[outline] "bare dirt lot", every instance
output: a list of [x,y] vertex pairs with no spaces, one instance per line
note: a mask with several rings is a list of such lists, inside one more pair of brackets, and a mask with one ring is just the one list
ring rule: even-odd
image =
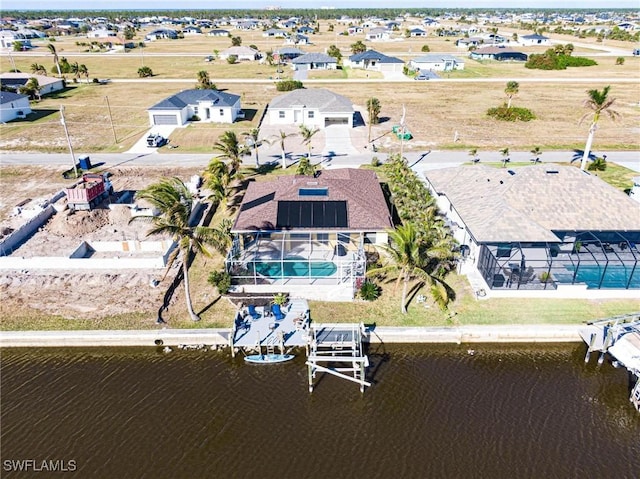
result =
[[[2,299],[0,315],[14,315],[19,310],[25,317],[56,316],[79,319],[90,317],[96,322],[103,318],[128,315],[133,319],[132,327],[142,327],[155,321],[158,309],[163,303],[165,294],[176,273],[175,267],[165,276],[165,269],[144,270],[94,271],[89,270],[76,272],[51,270],[39,271],[27,271],[5,270],[0,273],[0,295]],[[129,223],[130,212],[121,209],[100,208],[90,211],[79,211],[71,214],[66,210],[56,214],[28,241],[12,254],[22,256],[66,256],[84,240],[146,239],[146,223]],[[72,182],[63,178],[56,169],[29,167],[11,168],[1,167],[3,216],[0,226],[3,231],[16,226],[20,218],[8,216],[14,205],[30,197],[46,198]],[[110,170],[115,191],[137,190],[162,177],[179,176],[186,181],[198,171],[188,168],[154,168],[120,167]],[[173,301],[182,301],[180,293]],[[154,286],[152,280],[162,281]]]

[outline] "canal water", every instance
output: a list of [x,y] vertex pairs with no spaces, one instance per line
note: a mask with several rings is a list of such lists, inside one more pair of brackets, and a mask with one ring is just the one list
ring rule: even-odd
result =
[[[262,366],[245,364],[241,358],[231,359],[228,352],[177,351],[167,354],[155,349],[6,349],[2,351],[0,392],[2,477],[161,478],[477,478],[515,478],[640,477],[640,416],[629,403],[629,379],[625,370],[583,362],[585,346],[577,344],[543,346],[481,345],[468,346],[416,345],[371,346],[369,377],[375,384],[362,395],[357,385],[331,376],[324,376],[310,395],[302,353],[291,363]],[[63,473],[17,472],[15,461],[56,461],[71,471]]]

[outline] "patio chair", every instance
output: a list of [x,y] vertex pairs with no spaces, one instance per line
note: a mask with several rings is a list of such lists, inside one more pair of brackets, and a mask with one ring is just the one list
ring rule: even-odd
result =
[[252,304],[251,304],[249,305],[248,306],[248,312],[251,317],[255,320],[259,319],[261,316],[261,314],[256,311],[256,306]]
[[285,314],[282,312],[279,304],[272,304],[271,309],[276,321],[279,321],[285,318]]

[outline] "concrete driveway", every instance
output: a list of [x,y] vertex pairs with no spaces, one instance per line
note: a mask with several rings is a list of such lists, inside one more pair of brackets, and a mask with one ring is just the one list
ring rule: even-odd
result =
[[170,134],[177,128],[177,125],[158,125],[153,127],[149,130],[134,144],[132,148],[127,151],[127,153],[148,154],[157,151],[157,147],[149,147],[147,144],[147,137],[151,134],[159,134],[165,138],[169,138]]
[[325,144],[322,152],[322,156],[329,157],[351,155],[356,155],[360,153],[353,145],[351,141],[351,128],[347,125],[329,125],[324,128],[325,138]]

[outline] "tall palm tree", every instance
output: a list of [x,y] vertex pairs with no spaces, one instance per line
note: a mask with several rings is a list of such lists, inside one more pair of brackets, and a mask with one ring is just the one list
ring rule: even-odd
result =
[[426,282],[431,279],[427,273],[421,268],[423,261],[421,254],[421,247],[418,235],[412,223],[408,223],[388,232],[390,244],[382,247],[388,255],[388,263],[381,267],[372,269],[366,273],[371,276],[379,274],[384,274],[388,273],[397,274],[397,284],[402,280],[403,286],[401,304],[401,310],[403,314],[407,314],[407,295],[409,282],[413,279],[417,278]]
[[251,141],[251,144],[253,148],[255,156],[256,167],[260,166],[258,154],[258,149],[260,145],[259,138],[260,131],[259,127],[255,127],[244,133],[243,134],[244,137]]
[[280,130],[278,135],[268,140],[269,144],[274,144],[272,143],[278,142],[281,148],[282,154],[282,168],[284,169],[287,167],[286,162],[286,145],[285,143],[287,138],[291,137],[296,135],[296,133],[287,133],[282,130]]
[[218,141],[213,145],[213,149],[219,153],[216,157],[227,160],[230,162],[230,176],[234,178],[240,167],[242,157],[246,152],[246,147],[240,143],[236,134],[234,131],[229,130],[224,132],[218,139]]
[[218,158],[213,158],[207,166],[203,174],[204,181],[205,185],[211,192],[209,199],[218,204],[223,202],[228,199],[231,194],[230,184],[232,179],[230,175],[229,166],[220,159]]
[[169,234],[178,245],[169,256],[167,266],[167,271],[177,259],[181,259],[183,277],[185,288],[185,298],[188,312],[191,319],[196,322],[200,319],[193,309],[189,286],[189,278],[188,271],[191,254],[200,253],[211,256],[205,245],[215,243],[216,233],[210,228],[190,225],[189,221],[192,210],[193,200],[189,190],[179,178],[165,178],[136,193],[136,197],[147,200],[160,211],[160,215],[151,217],[135,217],[131,220],[144,220],[152,224],[147,236],[158,234]]
[[371,129],[372,125],[378,123],[378,117],[380,113],[381,109],[381,105],[378,99],[374,97],[368,99],[366,104],[368,116],[368,141],[371,142]]
[[612,110],[611,107],[616,99],[608,97],[611,85],[604,87],[602,91],[595,89],[587,91],[588,97],[584,102],[584,106],[592,111],[587,113],[580,119],[581,124],[587,117],[591,117],[591,124],[589,129],[589,133],[581,163],[581,169],[585,170],[598,122],[603,112],[612,120],[614,121],[621,116],[617,111]]
[[518,94],[519,90],[519,83],[515,81],[508,81],[506,87],[504,91],[508,98],[508,100],[507,109],[511,108],[512,98]]
[[196,89],[215,89],[215,85],[211,83],[209,74],[206,70],[202,70],[197,73],[197,82]]
[[78,79],[80,75],[80,68],[78,62],[75,62],[70,65],[71,69],[71,73],[73,73],[74,77],[74,79]]
[[87,82],[88,84],[89,82],[89,72],[87,66],[84,64],[80,64],[78,68],[78,74],[84,76]]
[[60,78],[62,75],[59,60],[55,46],[51,43],[50,42],[47,46],[54,59],[54,63],[57,69],[58,75]]
[[300,134],[303,139],[303,143],[307,145],[308,149],[308,153],[307,157],[310,161],[312,148],[311,144],[311,140],[314,135],[319,132],[319,128],[315,127],[313,130],[309,128],[305,125],[300,125],[299,128]]

